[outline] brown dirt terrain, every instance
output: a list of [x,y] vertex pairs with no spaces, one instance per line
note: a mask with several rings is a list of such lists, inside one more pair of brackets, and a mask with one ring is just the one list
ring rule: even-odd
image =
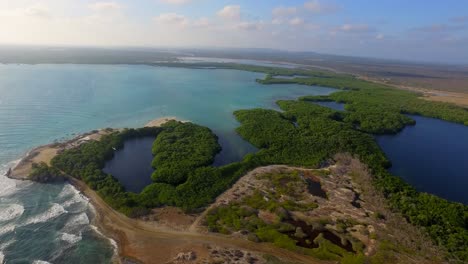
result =
[[[391,83],[377,79],[361,76],[358,77],[361,79],[381,84],[389,85],[398,89],[407,90],[419,93],[423,96],[420,97],[425,100],[440,102],[451,103],[463,107],[468,107],[468,87],[466,91],[459,92],[453,91],[441,90],[424,88],[420,87],[412,86],[405,84],[399,84]],[[468,80],[467,82],[467,88],[468,86]]]
[[[295,202],[301,204],[314,203],[319,206],[314,209],[302,211],[288,210],[289,218],[288,222],[302,227],[303,230],[313,234],[314,226],[319,226],[317,230],[324,230],[332,240],[338,236],[337,240],[359,241],[364,247],[363,253],[367,256],[374,256],[381,259],[386,259],[385,263],[443,263],[441,250],[433,245],[430,239],[419,230],[410,224],[401,216],[391,211],[388,207],[382,195],[371,186],[372,177],[366,167],[357,160],[346,155],[336,156],[337,164],[324,170],[317,170],[275,165],[257,168],[244,176],[231,188],[217,198],[215,202],[202,214],[196,220],[188,230],[209,233],[207,228],[204,224],[204,220],[211,210],[220,207],[235,203],[243,204],[244,199],[251,196],[256,192],[264,193],[264,200],[271,200],[276,191],[268,179],[270,174],[299,172],[304,184],[289,182],[287,186],[295,186],[291,196],[286,198],[290,199],[296,197]],[[320,191],[312,195],[306,186],[307,179],[321,184],[322,190],[326,192],[326,197],[322,197]],[[278,222],[278,216],[273,212],[258,210],[258,217],[265,222]],[[240,232],[233,232],[231,236],[248,239],[250,233]],[[389,251],[382,248],[387,246],[388,241],[394,248]],[[280,200],[286,197],[282,193]]]
[[[235,250],[241,250],[245,256],[248,254],[258,260],[250,263],[262,263],[260,256],[264,254],[274,255],[280,258],[301,263],[326,263],[328,262],[318,261],[310,257],[302,255],[275,247],[269,244],[259,244],[235,238],[213,234],[205,234],[187,231],[181,231],[163,227],[157,227],[152,223],[147,221],[135,219],[131,219],[115,211],[106,203],[92,190],[83,183],[75,179],[71,178],[70,180],[72,184],[89,198],[96,210],[96,224],[103,233],[117,242],[120,260],[128,259],[140,263],[170,263],[177,259],[180,253],[194,252],[197,258],[186,263],[211,263],[213,251],[219,252],[221,249],[230,251]],[[219,250],[212,250],[217,247]]]

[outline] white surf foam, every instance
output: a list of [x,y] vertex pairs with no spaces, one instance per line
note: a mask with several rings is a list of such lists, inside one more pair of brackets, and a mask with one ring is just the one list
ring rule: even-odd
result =
[[40,260],[36,260],[31,264],[51,264],[51,263],[46,261]]
[[[66,184],[58,196],[59,199],[67,199],[62,204],[63,207],[67,209],[71,206],[78,205],[80,210],[78,211],[84,210],[87,206],[89,202],[89,200],[86,196],[82,195],[79,191],[69,184]],[[76,212],[76,207],[75,210]]]
[[48,210],[27,220],[23,225],[26,225],[40,223],[53,219],[67,212],[64,208],[64,207],[58,204],[54,203]]
[[72,185],[69,184],[65,184],[60,193],[58,194],[58,198],[66,198],[75,194],[78,192]]
[[69,230],[73,228],[73,227],[80,226],[88,225],[90,222],[88,217],[86,213],[81,213],[79,214],[74,216],[70,218],[64,227],[64,230]]
[[22,215],[24,211],[24,207],[22,205],[18,204],[12,204],[4,208],[0,208],[0,222],[4,221],[8,221],[17,218]]
[[4,250],[5,249],[15,242],[17,241],[15,239],[11,239],[11,240],[4,242],[3,241],[1,245],[0,246],[0,250]]
[[74,196],[64,202],[62,204],[63,207],[67,208],[71,206],[76,204],[80,204],[85,205],[86,202],[79,196]]
[[114,250],[114,254],[118,254],[118,245],[115,240],[111,239],[112,238],[107,237],[99,231],[99,230],[96,226],[92,225],[90,225],[91,229],[99,235],[103,237],[104,238],[108,239],[111,245],[113,246]]
[[0,165],[0,196],[7,196],[13,193],[17,190],[16,186],[18,182],[17,180],[14,180],[7,177],[6,174],[9,168],[14,167],[21,160],[17,160],[9,163]]
[[74,244],[82,240],[81,232],[79,235],[76,235],[68,233],[61,233],[59,239],[60,237],[60,240],[64,241],[70,244]]
[[1,226],[0,227],[0,236],[2,236],[6,234],[14,231],[16,227],[14,224],[9,224]]

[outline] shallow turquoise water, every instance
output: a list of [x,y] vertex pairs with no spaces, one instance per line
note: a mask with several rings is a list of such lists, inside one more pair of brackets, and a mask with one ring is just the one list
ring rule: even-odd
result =
[[[262,74],[230,70],[202,70],[122,65],[0,65],[0,175],[4,174],[13,161],[35,146],[70,137],[74,134],[105,127],[139,127],[153,119],[166,116],[174,116],[210,127],[219,136],[223,150],[216,160],[216,166],[238,160],[247,153],[255,150],[252,146],[237,136],[234,130],[238,124],[231,113],[236,110],[257,107],[276,107],[274,103],[277,99],[295,98],[304,95],[327,94],[335,90],[329,88],[294,85],[275,85],[265,86],[255,82],[255,78],[263,78]],[[37,261],[62,262],[66,259],[67,263],[109,263],[113,249],[108,241],[94,232],[89,223],[92,216],[88,202],[68,185],[45,185],[16,181],[0,176],[0,264],[4,260],[10,263],[30,263]]]

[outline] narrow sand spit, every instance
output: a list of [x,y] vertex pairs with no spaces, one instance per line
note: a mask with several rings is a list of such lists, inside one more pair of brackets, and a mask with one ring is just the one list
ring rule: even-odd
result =
[[[72,139],[62,143],[55,143],[37,147],[28,152],[15,167],[11,168],[7,174],[8,177],[21,180],[26,180],[31,172],[33,163],[39,163],[44,162],[49,165],[51,160],[59,153],[64,150],[76,147],[91,140],[99,140],[104,135],[117,131],[117,129],[102,129],[79,135]],[[172,120],[178,120],[178,117],[168,116],[153,120],[146,124],[145,127],[158,127]],[[185,120],[180,122],[186,122]]]
[[56,155],[62,151],[76,147],[82,144],[92,140],[99,140],[102,136],[113,132],[118,130],[110,129],[100,129],[87,133],[79,135],[72,139],[62,143],[55,143],[37,147],[28,152],[20,161],[16,166],[9,170],[7,176],[14,179],[26,180],[31,172],[33,163],[39,163],[43,162],[49,165],[51,161]]
[[153,120],[149,122],[144,126],[147,127],[159,127],[168,122],[173,120],[183,122],[189,122],[185,120],[179,120],[177,117],[173,116],[166,116],[168,117],[164,117]]

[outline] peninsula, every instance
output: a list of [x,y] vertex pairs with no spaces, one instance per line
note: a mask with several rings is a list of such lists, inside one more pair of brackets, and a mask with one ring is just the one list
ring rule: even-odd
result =
[[[265,73],[266,77],[256,81],[266,85],[286,83],[332,87],[342,90],[327,96],[307,96],[294,100],[281,100],[276,103],[282,111],[258,108],[233,112],[240,125],[236,132],[260,150],[246,156],[240,161],[217,167],[212,166],[215,157],[221,150],[217,136],[208,128],[189,122],[181,122],[166,118],[149,123],[147,127],[135,129],[99,130],[63,143],[37,148],[9,173],[12,178],[49,179],[60,174],[89,197],[97,210],[96,222],[104,234],[118,242],[120,259],[146,263],[157,259],[157,263],[202,263],[206,261],[250,263],[275,263],[281,260],[287,263],[326,263],[331,260],[346,263],[384,263],[390,259],[395,263],[443,262],[447,260],[466,261],[467,248],[464,244],[468,236],[466,225],[467,206],[420,192],[386,170],[391,165],[371,135],[394,134],[415,123],[407,114],[416,114],[468,125],[468,111],[463,107],[421,99],[419,94],[361,80],[349,75],[298,69],[288,69],[230,64],[174,64],[162,63],[154,66],[212,67],[245,70]],[[104,165],[127,140],[147,136],[155,137],[152,149],[154,159],[152,181],[141,193],[128,193],[118,179],[101,171]],[[313,103],[322,101],[345,103],[345,111],[338,111]]]

